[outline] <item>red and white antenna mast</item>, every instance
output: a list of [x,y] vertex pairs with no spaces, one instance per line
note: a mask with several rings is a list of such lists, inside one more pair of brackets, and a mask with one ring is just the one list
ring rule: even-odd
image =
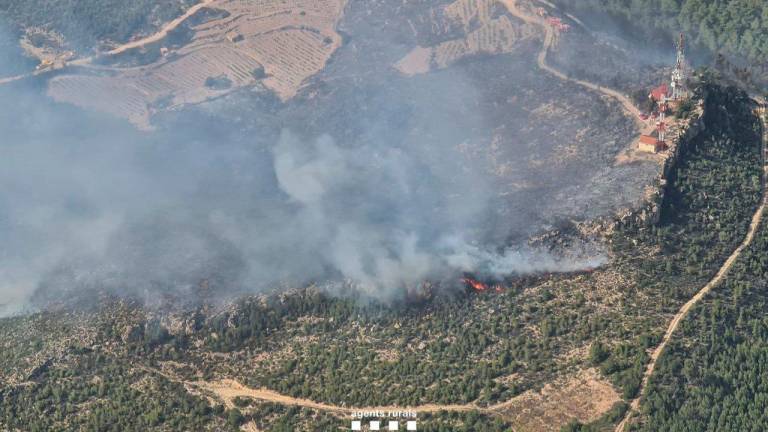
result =
[[660,120],[657,124],[657,128],[658,140],[660,143],[664,143],[666,138],[666,123],[662,120]]
[[684,35],[682,32],[677,43],[677,52],[676,65],[672,73],[671,87],[672,89],[672,100],[678,100],[684,97],[684,83],[686,78],[685,69],[685,44]]
[[665,95],[658,103],[658,107],[659,117],[658,121],[656,125],[657,135],[657,142],[665,144],[666,134],[666,124],[665,119],[666,111],[668,108],[667,99]]

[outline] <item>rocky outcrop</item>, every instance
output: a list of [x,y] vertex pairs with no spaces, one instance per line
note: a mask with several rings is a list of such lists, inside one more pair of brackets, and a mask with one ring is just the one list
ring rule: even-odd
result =
[[614,227],[631,225],[650,226],[658,224],[660,220],[664,201],[670,184],[669,180],[673,175],[679,162],[689,150],[691,144],[706,128],[704,120],[704,109],[701,102],[689,119],[680,125],[680,137],[672,144],[668,155],[665,159],[659,176],[653,183],[643,205],[638,208],[617,216],[613,223]]
[[646,194],[641,205],[614,215],[578,224],[578,229],[582,236],[588,238],[601,237],[605,238],[609,236],[619,227],[634,226],[649,227],[659,223],[662,215],[663,204],[672,178],[678,164],[690,148],[691,144],[706,128],[703,102],[701,100],[698,105],[687,120],[679,122],[679,138],[673,141],[658,176],[654,180],[648,187]]

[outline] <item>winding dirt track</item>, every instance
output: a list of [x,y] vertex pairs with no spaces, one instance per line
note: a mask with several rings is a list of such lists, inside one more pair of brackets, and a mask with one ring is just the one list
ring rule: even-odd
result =
[[349,414],[362,411],[368,412],[377,411],[408,411],[418,413],[435,413],[441,411],[466,412],[476,411],[482,413],[492,415],[501,415],[501,411],[515,404],[520,396],[486,407],[480,407],[473,403],[465,404],[451,404],[447,405],[435,404],[427,404],[415,406],[385,406],[363,407],[349,407],[329,404],[318,402],[308,399],[292,397],[264,388],[253,388],[247,387],[234,380],[228,379],[213,382],[205,381],[184,381],[172,375],[155,368],[144,366],[137,366],[142,370],[162,376],[170,381],[210,393],[221,399],[229,406],[233,406],[233,400],[237,397],[247,397],[263,401],[290,406],[295,406],[342,414]]
[[591,90],[596,91],[617,100],[621,104],[624,111],[635,120],[641,130],[647,127],[640,119],[640,112],[634,105],[628,97],[618,91],[600,86],[594,83],[573,78],[547,64],[547,56],[555,40],[555,31],[543,18],[536,16],[529,15],[523,12],[518,5],[518,0],[500,0],[512,15],[528,23],[540,26],[544,29],[545,35],[544,43],[537,57],[537,63],[539,68],[553,75],[562,80],[574,83]]
[[[639,409],[643,391],[646,387],[649,379],[653,372],[658,359],[681,322],[687,315],[693,306],[722,281],[744,249],[751,244],[760,225],[768,199],[768,166],[764,162],[763,196],[761,204],[753,215],[747,235],[739,246],[733,252],[723,264],[715,276],[687,302],[677,312],[668,326],[661,343],[652,352],[650,361],[646,368],[637,397],[631,402],[630,407],[624,419],[615,427],[615,432],[622,432],[630,420],[633,413]],[[765,115],[760,116],[763,132],[763,155],[765,155],[768,142],[768,130],[766,126]]]
[[159,31],[154,34],[138,40],[124,44],[109,51],[103,54],[111,56],[119,54],[132,49],[141,47],[161,40],[185,21],[196,13],[201,9],[213,3],[215,0],[202,0],[201,2],[190,8],[187,12],[164,25]]
[[[159,30],[155,33],[146,37],[126,43],[106,52],[100,54],[96,57],[103,57],[114,56],[133,49],[140,48],[163,39],[171,32],[201,9],[213,3],[215,0],[203,0],[189,9],[182,15],[167,23]],[[87,57],[68,62],[69,65],[82,66],[86,66],[93,62],[95,57]]]
[[[171,32],[201,9],[211,4],[216,0],[202,0],[201,2],[193,6],[182,15],[167,23],[159,30],[155,33],[144,38],[129,42],[119,46],[109,51],[90,57],[85,57],[67,62],[68,65],[75,66],[87,66],[91,64],[96,57],[111,56],[117,55],[130,50],[143,47],[147,45],[161,40],[166,37]],[[46,69],[41,71],[37,71],[23,75],[13,76],[15,77],[0,78],[0,86],[29,77],[49,72],[54,69]]]
[[172,375],[155,368],[139,365],[139,369],[162,376],[170,381],[175,382],[201,390],[210,392],[225,401],[228,405],[232,405],[234,397],[247,397],[288,406],[296,406],[330,412],[345,414],[363,411],[401,411],[406,410],[418,413],[431,413],[441,411],[465,412],[476,411],[490,413],[509,406],[515,399],[507,401],[488,407],[480,407],[474,404],[449,405],[429,404],[411,407],[395,406],[365,407],[350,407],[327,404],[307,399],[292,397],[264,388],[257,389],[244,386],[235,380],[227,379],[213,382],[205,381],[183,381]]
[[[744,249],[750,245],[754,238],[763,216],[768,198],[768,189],[765,185],[768,182],[764,181],[763,199],[761,204],[753,215],[747,235],[742,242],[727,259],[713,278],[687,302],[677,312],[668,326],[661,343],[652,352],[650,361],[647,366],[642,379],[638,397],[633,400],[625,417],[617,426],[615,432],[622,432],[631,417],[633,412],[639,408],[642,392],[654,370],[657,360],[663,351],[682,320],[686,317],[692,307],[722,281]],[[542,18],[525,14],[518,6],[518,0],[500,0],[512,14],[525,22],[542,26],[545,32],[545,38],[543,46],[537,57],[538,67],[563,80],[575,83],[613,98],[619,101],[626,113],[633,117],[642,130],[645,126],[639,117],[640,112],[626,96],[612,89],[602,87],[590,82],[575,79],[548,65],[546,61],[548,53],[554,42],[555,38],[554,30]],[[766,154],[766,142],[768,138],[764,115],[761,119],[763,126],[764,135],[763,144],[763,154]],[[768,164],[764,169],[764,178],[768,177]]]
[[246,387],[233,380],[223,380],[215,383],[205,382],[191,382],[185,383],[201,389],[211,391],[219,397],[229,402],[236,397],[248,397],[264,401],[276,403],[283,405],[296,406],[336,413],[347,414],[363,411],[401,411],[405,410],[418,413],[432,413],[440,411],[467,412],[471,411],[492,412],[504,406],[504,404],[483,408],[473,404],[455,405],[445,405],[429,404],[412,407],[393,406],[365,407],[356,408],[325,404],[306,399],[292,397],[266,389],[257,389]]
[[20,75],[16,76],[8,77],[4,78],[0,78],[0,85],[7,84],[16,81],[20,80],[28,76],[29,75]]

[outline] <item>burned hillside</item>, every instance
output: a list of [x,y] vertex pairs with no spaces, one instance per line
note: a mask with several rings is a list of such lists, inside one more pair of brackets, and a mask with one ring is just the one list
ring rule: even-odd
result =
[[[665,395],[651,377],[658,358],[667,382],[689,380],[688,367],[660,355],[679,324],[693,307],[734,270],[742,273],[722,296],[744,301],[746,270],[760,267],[761,218],[765,207],[765,103],[706,71],[688,74],[682,36],[672,63],[665,53],[601,32],[548,2],[520,0],[295,0],[279,1],[203,0],[166,22],[145,22],[135,34],[120,33],[120,44],[102,39],[92,57],[41,45],[68,46],[64,36],[30,28],[21,44],[42,62],[27,75],[17,49],[0,40],[0,58],[17,62],[16,75],[0,78],[0,235],[0,430],[155,430],[329,430],[349,427],[350,418],[371,417],[352,430],[382,430],[382,412],[402,412],[419,421],[419,430],[540,431],[611,430],[620,421],[677,422],[671,413],[648,414]],[[633,415],[647,391],[656,391],[638,418]]]
[[[498,225],[489,230],[499,239],[511,233],[526,236],[547,225],[570,219],[585,220],[639,204],[645,187],[658,173],[658,164],[649,161],[616,166],[615,155],[632,146],[637,132],[632,119],[626,117],[613,100],[541,72],[532,60],[541,42],[533,29],[528,38],[515,43],[513,52],[476,53],[455,61],[448,69],[438,68],[426,74],[404,74],[394,66],[415,47],[439,45],[462,36],[461,29],[449,25],[455,21],[438,13],[453,2],[438,6],[410,2],[407,9],[394,10],[383,3],[350,4],[338,28],[348,39],[325,68],[297,98],[284,105],[271,103],[259,95],[256,103],[243,103],[252,96],[238,95],[214,103],[206,112],[222,109],[227,117],[240,119],[237,127],[263,131],[269,121],[292,126],[299,133],[310,137],[330,132],[342,146],[358,146],[384,135],[392,147],[410,147],[416,144],[460,153],[468,169],[478,169],[491,180],[494,196],[489,223]],[[500,15],[520,27],[522,22],[508,13]],[[268,118],[266,122],[253,123],[257,118]],[[445,123],[456,124],[455,128],[443,128]]]

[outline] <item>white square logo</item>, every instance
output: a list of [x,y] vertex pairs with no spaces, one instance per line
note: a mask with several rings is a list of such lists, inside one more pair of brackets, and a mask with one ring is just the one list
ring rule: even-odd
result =
[[370,421],[370,430],[375,431],[376,431],[380,430],[380,421]]
[[406,428],[406,430],[411,431],[416,431],[417,429],[417,425],[416,421],[407,421]]
[[351,428],[352,431],[360,431],[362,430],[362,426],[361,421],[352,421]]
[[399,423],[396,421],[389,421],[388,426],[388,430],[393,431],[397,431],[399,428]]

